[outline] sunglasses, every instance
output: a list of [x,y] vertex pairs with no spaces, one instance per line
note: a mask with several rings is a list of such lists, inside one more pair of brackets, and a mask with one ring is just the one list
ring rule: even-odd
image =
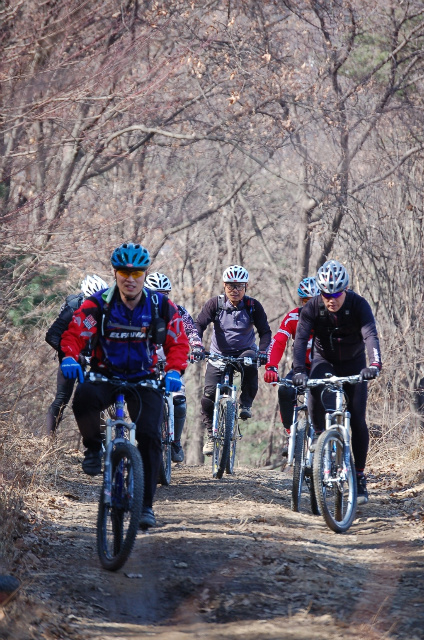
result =
[[125,278],[129,278],[131,276],[135,279],[137,279],[141,277],[145,272],[144,270],[134,270],[122,269],[118,269],[117,268],[116,273]]
[[336,293],[331,294],[325,293],[321,291],[321,295],[325,298],[328,299],[335,298],[339,298],[344,292],[345,291],[341,291]]
[[245,286],[244,284],[237,284],[225,283],[225,286],[230,290],[235,290],[240,291],[244,290]]

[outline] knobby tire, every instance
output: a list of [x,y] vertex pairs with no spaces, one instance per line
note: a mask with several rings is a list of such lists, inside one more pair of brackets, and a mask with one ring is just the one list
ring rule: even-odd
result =
[[232,437],[231,441],[229,454],[226,465],[226,474],[234,474],[234,468],[236,452],[238,435],[238,423],[235,417],[234,420]]
[[159,483],[164,486],[170,486],[172,470],[171,459],[171,444],[169,438],[169,411],[167,401],[165,401],[164,404],[162,425],[161,427],[162,457],[159,472]]
[[230,452],[235,412],[234,404],[232,400],[227,400],[220,403],[217,434],[214,443],[214,450],[212,458],[212,469],[213,477],[216,478],[221,479],[226,468],[227,462]]
[[104,485],[100,495],[97,525],[97,546],[99,558],[102,566],[107,570],[116,571],[122,567],[131,553],[137,534],[143,506],[144,484],[144,476],[142,460],[138,449],[129,443],[120,443],[115,446],[111,456],[111,495],[110,504],[105,504]]
[[350,456],[350,463],[344,472],[343,453],[344,440],[335,427],[322,433],[317,441],[313,467],[313,478],[318,506],[328,527],[336,533],[344,533],[349,529],[355,518],[357,502],[357,495],[356,472],[351,453]]

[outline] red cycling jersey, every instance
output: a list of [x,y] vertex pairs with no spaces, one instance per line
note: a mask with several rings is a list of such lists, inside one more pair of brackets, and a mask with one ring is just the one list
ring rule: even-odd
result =
[[[297,307],[288,313],[283,319],[277,334],[272,339],[268,353],[268,360],[266,368],[273,367],[277,368],[285,350],[289,338],[295,339],[296,332],[299,319],[299,313],[301,308]],[[313,334],[311,334],[309,338],[305,364],[309,369],[311,364],[311,353]]]

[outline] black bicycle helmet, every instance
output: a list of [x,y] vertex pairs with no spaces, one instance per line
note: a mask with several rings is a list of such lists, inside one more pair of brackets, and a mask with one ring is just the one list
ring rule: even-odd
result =
[[125,268],[146,270],[151,262],[149,253],[146,248],[145,248],[139,244],[128,243],[124,243],[117,248],[116,248],[112,254],[111,259],[112,266],[116,269]]

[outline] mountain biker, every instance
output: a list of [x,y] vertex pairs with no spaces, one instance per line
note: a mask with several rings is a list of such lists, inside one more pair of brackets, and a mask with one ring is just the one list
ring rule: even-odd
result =
[[[85,299],[97,292],[108,288],[108,284],[101,278],[97,275],[93,274],[85,277],[81,283],[81,292],[69,295],[62,306],[58,316],[47,331],[45,338],[46,342],[58,352],[59,360],[61,360],[60,345],[60,341],[63,333],[68,327],[74,313],[81,305]],[[75,380],[65,378],[59,365],[57,373],[57,381],[56,396],[48,410],[46,418],[46,432],[49,436],[55,433],[59,424],[62,419],[64,410],[69,402],[73,391]]]
[[[335,260],[328,260],[317,271],[316,282],[321,294],[305,305],[300,316],[296,334],[293,366],[294,372],[293,381],[295,385],[304,386],[309,378],[305,362],[309,339],[313,330],[314,336],[313,353],[310,374],[310,378],[323,378],[327,372],[339,376],[345,376],[361,374],[364,380],[374,379],[379,374],[382,365],[379,341],[374,317],[369,304],[363,297],[347,289],[349,282],[348,272],[342,264]],[[369,443],[369,436],[366,420],[367,386],[365,382],[354,385],[346,385],[347,409],[351,414],[352,446],[357,475],[358,497],[358,504],[365,504],[368,500],[368,492],[364,472]],[[325,410],[321,401],[322,387],[311,388],[310,401],[311,420],[318,435],[324,429],[325,417]],[[368,355],[369,365],[366,364],[365,346]]]
[[[268,361],[265,368],[264,379],[266,383],[272,384],[278,382],[278,365],[283,355],[290,336],[294,341],[299,318],[302,308],[312,297],[319,295],[319,291],[314,277],[307,277],[300,282],[297,290],[301,303],[301,307],[297,307],[291,311],[283,318],[278,331],[272,339],[270,347],[268,351]],[[292,422],[294,406],[296,399],[296,393],[294,387],[287,387],[280,385],[278,391],[278,396],[281,419],[287,435],[289,435]],[[308,372],[310,370],[311,360],[312,334],[309,339],[306,355],[305,365]],[[285,377],[291,380],[293,376],[293,367]],[[282,456],[287,457],[287,446],[283,446]]]
[[[184,461],[184,452],[181,443],[181,437],[185,423],[187,408],[185,390],[185,386],[183,383],[180,391],[173,395],[174,411],[174,441],[171,446],[171,459],[175,462],[180,462]],[[176,305],[183,322],[184,327],[192,352],[193,358],[197,360],[203,359],[205,351],[200,337],[194,324],[194,320],[185,308],[180,305]],[[168,277],[164,273],[155,272],[148,275],[145,280],[145,286],[152,290],[159,292],[168,297],[172,289],[171,283]],[[158,356],[160,359],[161,355],[158,350]]]
[[[267,352],[271,339],[271,332],[264,309],[258,301],[245,295],[249,278],[248,271],[241,265],[232,265],[223,272],[224,295],[213,297],[206,302],[198,316],[195,325],[201,338],[208,324],[213,323],[213,330],[210,351],[216,354],[237,357],[259,357],[260,363],[265,364],[267,360]],[[220,382],[221,373],[219,361],[209,361],[206,368],[204,392],[201,402],[202,421],[207,433],[207,437],[203,449],[203,454],[207,456],[213,454],[212,426],[216,384]],[[244,420],[252,417],[251,407],[258,390],[258,371],[256,367],[243,367],[244,371],[241,386],[240,404],[241,404],[240,418]],[[259,353],[255,341],[254,327],[259,332]]]
[[[63,334],[60,347],[64,357],[61,364],[62,371],[65,377],[79,379],[73,402],[73,411],[86,448],[82,465],[84,472],[90,475],[101,474],[101,451],[100,412],[112,404],[116,386],[107,383],[99,385],[84,378],[77,358],[90,339],[94,341],[90,369],[107,377],[133,382],[155,378],[157,360],[156,345],[162,344],[166,358],[165,373],[166,391],[177,392],[181,386],[181,373],[186,368],[189,349],[188,341],[179,312],[173,303],[159,293],[154,293],[144,287],[145,273],[150,263],[149,251],[139,244],[124,243],[113,251],[111,261],[115,274],[115,284],[107,291],[99,292],[88,298],[74,314],[68,329]],[[152,506],[161,459],[161,426],[163,407],[163,398],[159,390],[143,387],[137,387],[138,399],[135,393],[128,394],[126,400],[130,416],[136,423],[136,436],[144,467],[145,485],[143,508],[140,524],[144,528],[154,526],[156,522]],[[140,402],[142,410],[138,417]]]

